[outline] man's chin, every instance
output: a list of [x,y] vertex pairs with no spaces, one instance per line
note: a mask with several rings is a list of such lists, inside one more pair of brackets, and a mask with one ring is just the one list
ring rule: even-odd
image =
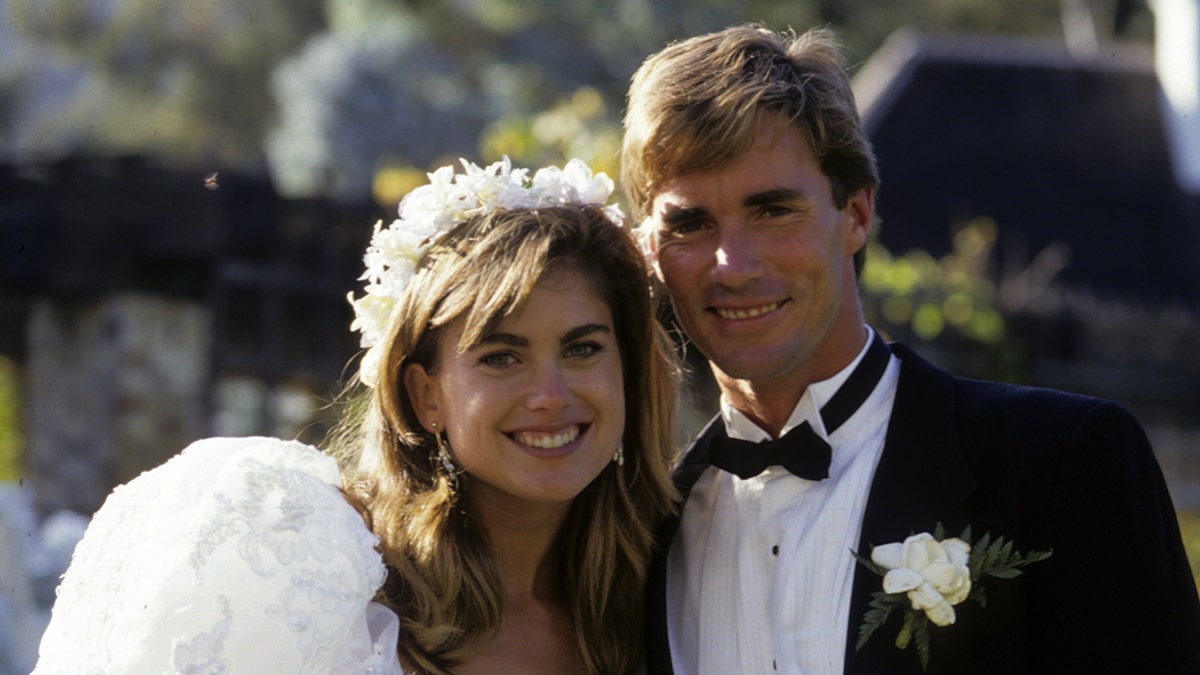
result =
[[774,380],[786,375],[790,370],[789,365],[795,360],[776,357],[772,358],[762,353],[762,349],[758,350],[751,349],[739,350],[739,354],[732,356],[718,354],[716,359],[708,357],[718,379],[725,378],[750,382],[764,382]]

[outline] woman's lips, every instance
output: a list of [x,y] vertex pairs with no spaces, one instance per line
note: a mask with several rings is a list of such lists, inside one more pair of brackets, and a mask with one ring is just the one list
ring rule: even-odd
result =
[[554,432],[522,431],[513,432],[508,435],[517,443],[528,447],[545,450],[561,448],[568,445],[576,440],[584,430],[584,425],[576,424]]

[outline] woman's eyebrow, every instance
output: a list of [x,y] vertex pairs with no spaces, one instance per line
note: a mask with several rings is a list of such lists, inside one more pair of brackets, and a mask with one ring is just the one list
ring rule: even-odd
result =
[[474,347],[497,344],[514,347],[527,347],[530,343],[528,338],[511,333],[495,332],[481,337]]
[[610,334],[612,332],[609,326],[602,324],[585,324],[567,331],[560,340],[560,343],[565,344],[589,335],[596,333]]
[[[501,345],[515,347],[528,347],[531,343],[527,337],[515,334],[503,332],[494,332],[484,336],[472,347],[479,347],[489,345]],[[565,344],[591,334],[598,333],[610,334],[613,330],[606,324],[583,324],[567,331],[560,339],[560,343]]]

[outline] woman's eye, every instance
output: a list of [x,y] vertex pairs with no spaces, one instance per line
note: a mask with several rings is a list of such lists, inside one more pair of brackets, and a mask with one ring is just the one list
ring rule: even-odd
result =
[[577,358],[588,358],[600,352],[604,348],[600,345],[593,342],[571,344],[565,351],[566,357]]
[[515,355],[508,352],[498,352],[484,355],[478,361],[483,365],[493,367],[504,367],[512,365],[516,362]]

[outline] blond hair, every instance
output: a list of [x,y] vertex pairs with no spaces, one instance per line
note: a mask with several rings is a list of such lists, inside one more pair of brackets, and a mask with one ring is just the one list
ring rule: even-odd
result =
[[613,225],[599,206],[559,206],[534,210],[495,211],[455,227],[427,253],[402,299],[387,337],[379,380],[359,415],[345,423],[338,442],[347,471],[346,490],[378,536],[390,573],[379,599],[398,613],[402,623],[400,653],[430,672],[441,673],[471,657],[470,647],[484,643],[499,628],[503,607],[499,573],[480,523],[464,510],[469,480],[455,493],[437,461],[435,438],[421,427],[401,379],[407,364],[434,365],[439,337],[449,322],[465,319],[461,348],[476,342],[527,299],[539,280],[552,270],[567,269],[587,277],[611,311],[622,360],[626,415],[623,465],[611,464],[574,500],[555,547],[561,594],[572,612],[578,644],[592,673],[617,673],[629,671],[639,653],[643,618],[643,587],[655,526],[673,506],[675,494],[668,474],[674,451],[674,363],[669,344],[653,317],[645,260],[630,233]]

